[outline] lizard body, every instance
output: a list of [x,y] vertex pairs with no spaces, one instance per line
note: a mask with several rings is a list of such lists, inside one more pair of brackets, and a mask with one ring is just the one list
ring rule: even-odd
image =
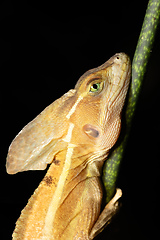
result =
[[[45,169],[48,163],[52,163],[46,175],[28,202],[27,206],[23,209],[20,217],[17,222],[13,235],[13,240],[27,240],[31,239],[40,240],[57,240],[72,239],[77,240],[81,239],[85,240],[94,238],[104,226],[106,222],[106,211],[108,204],[101,214],[102,189],[100,178],[102,166],[110,150],[117,140],[120,132],[121,120],[121,113],[124,103],[130,79],[130,61],[128,56],[124,53],[120,53],[115,55],[105,63],[99,67],[88,71],[80,78],[75,87],[49,106],[20,132],[13,141],[9,149],[7,160],[7,172],[13,174],[21,171],[41,169]],[[121,195],[120,190],[113,200],[114,204]]]

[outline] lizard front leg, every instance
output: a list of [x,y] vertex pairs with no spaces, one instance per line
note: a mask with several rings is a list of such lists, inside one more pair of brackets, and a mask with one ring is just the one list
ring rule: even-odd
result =
[[104,209],[97,220],[90,233],[89,238],[90,240],[94,238],[103,230],[106,226],[107,225],[111,222],[112,219],[118,211],[119,209],[119,199],[121,198],[122,194],[122,193],[121,189],[117,189],[115,194],[113,198],[110,201],[105,207]]

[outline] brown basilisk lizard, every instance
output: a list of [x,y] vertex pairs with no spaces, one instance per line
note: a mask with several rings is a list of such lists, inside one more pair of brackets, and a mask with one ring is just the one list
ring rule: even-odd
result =
[[109,60],[99,67],[88,71],[79,79],[74,89],[69,91],[42,111],[36,118],[23,128],[13,141],[9,149],[6,166],[8,174],[14,174],[18,172],[30,170],[42,170],[46,168],[47,164],[51,163],[50,167],[46,175],[32,196],[23,210],[20,217],[17,221],[13,236],[13,240],[65,240],[67,239],[82,240],[92,239],[103,229],[105,224],[110,221],[111,216],[116,212],[117,206],[116,204],[121,195],[121,189],[118,190],[113,198],[101,213],[102,190],[100,178],[102,166],[110,150],[117,140],[120,132],[121,122],[121,113],[124,103],[130,79],[131,66],[129,58],[125,53],[119,53],[110,58]]

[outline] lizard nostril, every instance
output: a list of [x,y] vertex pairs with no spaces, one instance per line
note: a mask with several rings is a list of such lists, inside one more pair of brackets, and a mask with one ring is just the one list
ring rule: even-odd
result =
[[89,124],[87,124],[83,126],[83,129],[86,134],[92,137],[97,138],[99,135],[99,131],[98,130],[94,128],[95,127]]

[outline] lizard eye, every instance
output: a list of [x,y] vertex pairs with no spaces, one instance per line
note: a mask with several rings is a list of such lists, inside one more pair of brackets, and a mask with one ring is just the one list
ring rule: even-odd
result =
[[103,82],[93,82],[90,87],[89,92],[92,93],[100,93],[102,91],[103,87]]

